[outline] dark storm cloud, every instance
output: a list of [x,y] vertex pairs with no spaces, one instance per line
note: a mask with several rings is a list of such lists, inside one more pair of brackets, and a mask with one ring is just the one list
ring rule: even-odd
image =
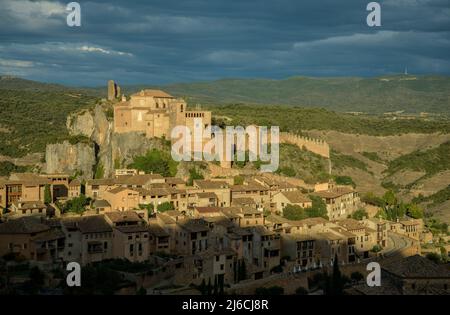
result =
[[0,11],[0,73],[13,74],[33,79],[75,84],[99,85],[112,78],[124,83],[162,83],[216,79],[224,77],[257,77],[282,78],[295,75],[344,76],[362,75],[366,76],[400,72],[405,67],[415,73],[450,73],[450,10],[448,0],[390,0],[380,1],[382,8],[382,28],[369,28],[366,24],[368,0],[337,0],[226,1],[204,0],[186,1],[175,0],[153,1],[79,1],[82,8],[82,28],[69,28],[66,23],[65,1],[0,0],[2,7]]

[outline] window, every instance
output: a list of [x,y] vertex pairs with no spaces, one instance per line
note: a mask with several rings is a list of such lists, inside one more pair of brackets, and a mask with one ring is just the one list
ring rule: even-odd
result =
[[135,245],[131,244],[129,246],[129,252],[130,256],[133,256],[134,254],[134,246]]
[[128,238],[128,240],[132,240],[133,239],[132,235],[129,235]]

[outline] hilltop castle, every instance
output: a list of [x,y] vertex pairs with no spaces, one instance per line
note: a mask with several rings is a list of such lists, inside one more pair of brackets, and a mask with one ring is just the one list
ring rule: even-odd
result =
[[211,125],[211,112],[198,110],[196,111],[188,111],[186,102],[182,99],[176,98],[169,94],[160,90],[153,90],[147,89],[131,95],[130,100],[126,100],[122,95],[122,101],[114,105],[114,130],[116,133],[137,132],[144,132],[147,137],[170,138],[170,134],[173,127],[180,125],[184,125],[192,130],[194,125],[194,118],[201,118],[205,128]]

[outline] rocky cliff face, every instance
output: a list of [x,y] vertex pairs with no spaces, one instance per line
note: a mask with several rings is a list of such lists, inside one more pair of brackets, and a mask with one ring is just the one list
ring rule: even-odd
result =
[[71,136],[83,135],[92,141],[92,145],[88,145],[80,143],[72,146],[68,141],[62,143],[47,145],[46,152],[46,172],[62,172],[73,174],[78,170],[82,172],[82,178],[86,179],[93,178],[96,168],[103,168],[103,177],[109,177],[113,175],[115,168],[125,167],[132,162],[134,156],[145,154],[148,150],[153,148],[162,149],[163,145],[162,141],[157,139],[147,139],[144,134],[137,133],[113,134],[113,123],[107,119],[103,105],[98,105],[93,109],[69,115],[66,122],[66,126]]
[[70,174],[81,173],[81,177],[86,179],[93,177],[93,171],[96,164],[95,153],[95,148],[94,144],[83,143],[71,144],[67,140],[62,143],[52,144],[47,145],[46,150],[46,166],[45,168],[47,173],[66,173]]

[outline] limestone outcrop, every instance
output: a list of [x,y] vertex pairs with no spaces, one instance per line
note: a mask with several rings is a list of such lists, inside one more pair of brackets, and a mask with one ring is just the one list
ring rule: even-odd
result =
[[66,126],[71,136],[86,136],[92,143],[87,151],[85,143],[79,143],[73,146],[67,141],[57,144],[52,144],[48,145],[46,150],[47,172],[65,173],[74,174],[77,170],[82,172],[81,177],[85,179],[93,178],[96,168],[102,168],[103,177],[111,177],[114,173],[114,168],[126,167],[133,161],[133,157],[137,155],[142,155],[152,148],[163,149],[164,143],[159,139],[152,139],[146,138],[145,134],[136,132],[118,134],[113,132],[113,126],[112,121],[109,121],[105,112],[108,109],[100,105],[96,105],[94,109],[86,110],[69,115],[66,122]]
[[82,142],[76,144],[72,144],[68,141],[64,141],[63,143],[49,144],[47,145],[45,154],[46,160],[45,169],[47,173],[63,173],[72,174],[79,173],[80,177],[85,179],[92,178],[94,174],[94,168],[96,164],[95,153],[95,146],[96,145]]

